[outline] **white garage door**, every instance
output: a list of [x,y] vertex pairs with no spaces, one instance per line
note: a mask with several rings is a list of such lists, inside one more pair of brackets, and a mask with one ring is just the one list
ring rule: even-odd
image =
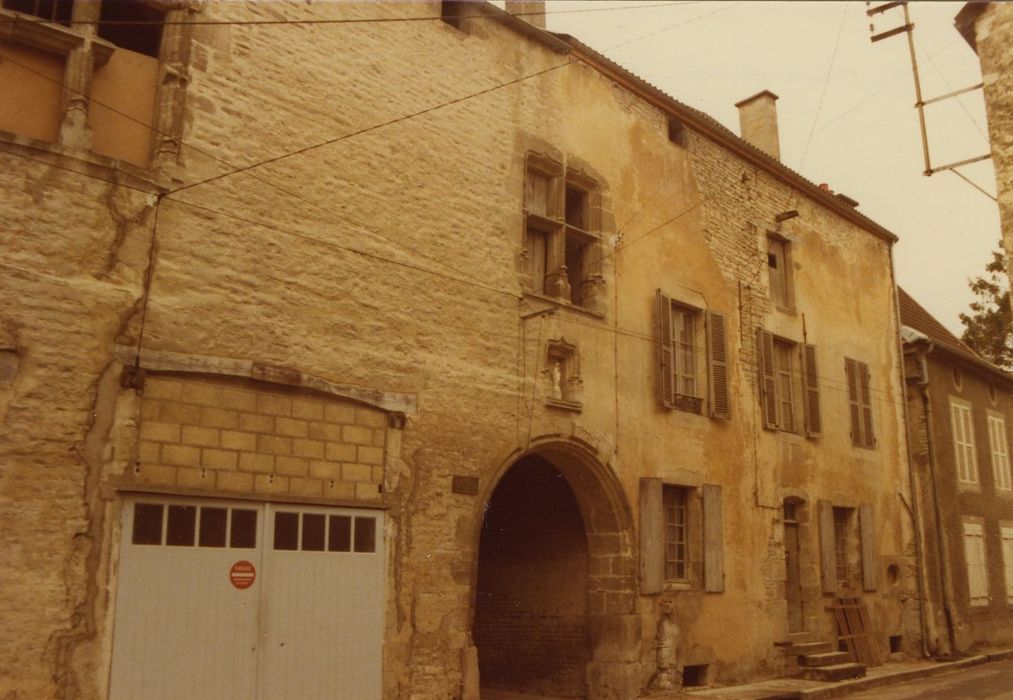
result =
[[125,504],[114,634],[110,697],[114,700],[236,699],[287,700],[370,700],[379,698],[383,625],[383,514],[379,511],[153,497],[130,500]]

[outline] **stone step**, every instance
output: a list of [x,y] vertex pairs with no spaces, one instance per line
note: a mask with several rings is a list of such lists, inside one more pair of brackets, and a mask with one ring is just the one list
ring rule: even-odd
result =
[[788,641],[794,644],[797,644],[816,641],[811,632],[806,632],[793,632],[788,634]]
[[803,667],[818,667],[843,664],[850,662],[851,656],[848,652],[830,651],[830,652],[800,655],[798,659],[799,665]]
[[789,654],[798,656],[816,654],[820,654],[835,651],[833,644],[830,642],[804,642],[806,643],[794,644],[787,649]]
[[835,665],[807,668],[803,670],[802,677],[809,680],[833,682],[856,678],[860,678],[866,676],[866,668],[864,664],[852,663],[846,663]]

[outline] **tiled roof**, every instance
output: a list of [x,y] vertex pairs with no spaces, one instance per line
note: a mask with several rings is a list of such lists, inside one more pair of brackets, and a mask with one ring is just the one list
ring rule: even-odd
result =
[[816,184],[740,137],[708,114],[677,100],[649,82],[570,35],[559,33],[545,32],[551,36],[577,49],[596,60],[599,66],[610,68],[616,75],[635,85],[661,103],[670,111],[699,128],[704,128],[711,137],[722,141],[727,145],[734,145],[740,153],[747,154],[754,162],[770,172],[781,175],[790,184],[804,191],[810,198],[825,205],[883,239],[892,242],[897,241],[897,236],[835,195],[823,190]]
[[902,288],[898,289],[901,324],[925,335],[933,342],[936,349],[985,371],[993,376],[1004,378],[1008,386],[1013,386],[1013,375],[981,357],[949,331],[923,307],[919,304]]
[[922,306],[916,302],[903,288],[898,288],[901,323],[924,334],[934,341],[943,343],[957,347],[967,352],[974,352],[972,350],[948,330]]

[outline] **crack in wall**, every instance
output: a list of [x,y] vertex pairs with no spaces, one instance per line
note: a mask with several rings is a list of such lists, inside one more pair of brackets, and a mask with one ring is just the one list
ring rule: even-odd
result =
[[[73,604],[69,628],[56,631],[48,638],[45,655],[50,667],[50,675],[56,689],[56,697],[62,700],[83,697],[80,678],[73,668],[74,653],[81,644],[94,639],[97,631],[96,606],[99,594],[98,573],[101,561],[101,544],[105,522],[105,508],[98,503],[104,448],[113,424],[116,402],[120,392],[118,363],[111,359],[92,384],[89,393],[94,395],[90,421],[83,444],[75,445],[74,450],[84,468],[82,499],[85,528],[74,534],[72,546],[64,561],[64,583],[67,601]],[[73,592],[83,590],[75,603]]]

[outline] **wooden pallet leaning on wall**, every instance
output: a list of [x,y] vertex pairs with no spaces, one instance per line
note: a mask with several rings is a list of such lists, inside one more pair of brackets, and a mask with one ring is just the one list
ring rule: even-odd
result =
[[834,610],[838,631],[838,639],[844,642],[854,662],[864,664],[868,666],[877,666],[882,664],[874,630],[866,607],[862,598],[836,598],[834,606]]

